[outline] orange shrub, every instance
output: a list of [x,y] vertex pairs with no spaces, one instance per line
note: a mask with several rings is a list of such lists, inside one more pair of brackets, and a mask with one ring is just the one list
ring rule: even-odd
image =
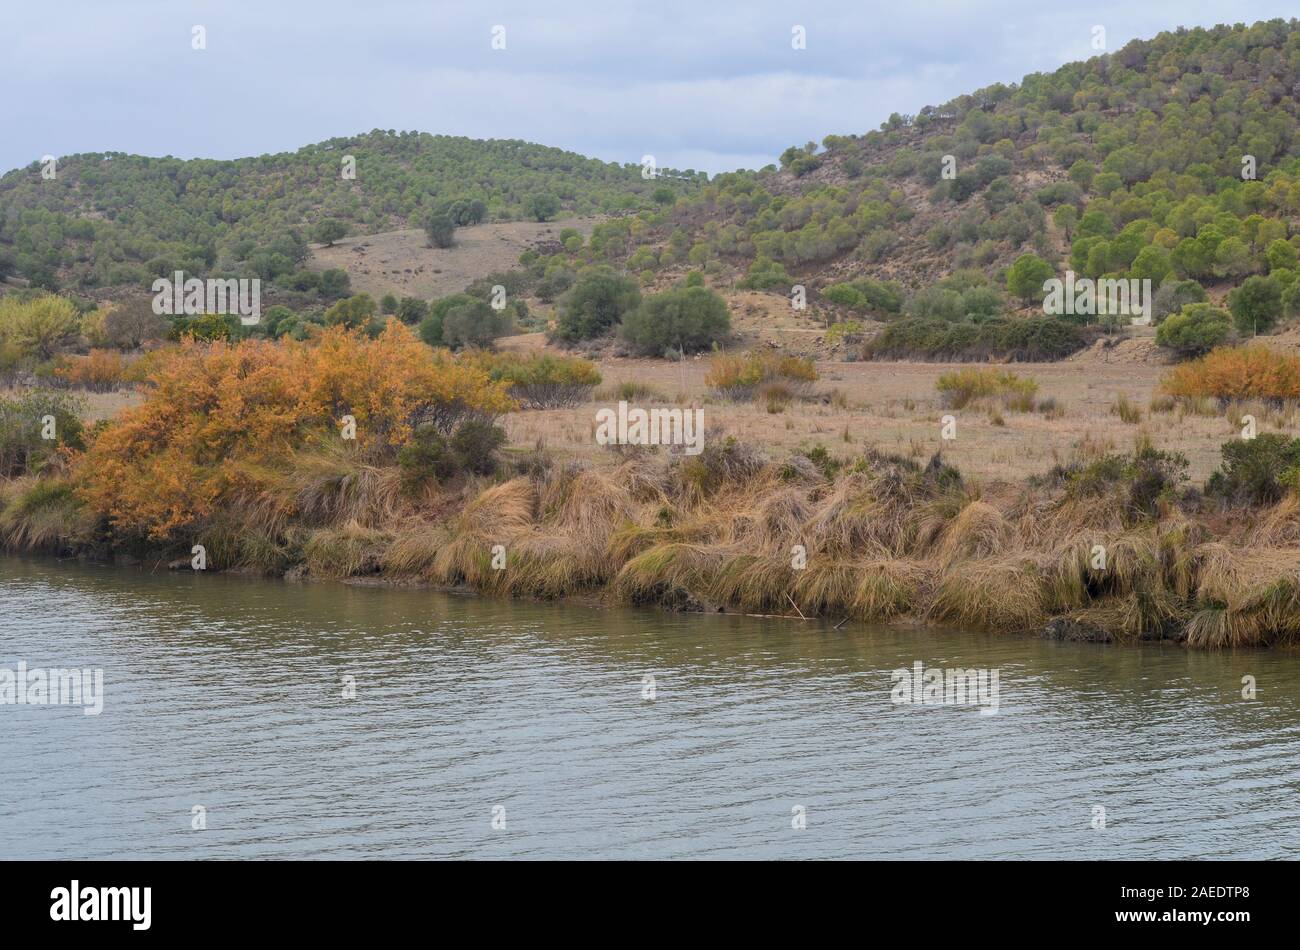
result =
[[1218,348],[1201,358],[1176,366],[1161,382],[1162,391],[1174,397],[1211,397],[1223,400],[1256,399],[1275,401],[1300,401],[1300,358],[1275,351],[1262,346],[1254,346]]
[[475,367],[459,364],[444,351],[430,351],[405,325],[393,320],[378,340],[340,327],[329,328],[314,342],[247,340],[236,345],[188,341],[152,355],[144,381],[145,403],[128,410],[99,436],[77,466],[79,490],[84,500],[121,530],[163,541],[204,521],[235,489],[259,489],[259,473],[285,467],[294,450],[322,431],[337,434],[343,415],[355,417],[358,450],[386,457],[408,441],[416,425],[426,422],[445,428],[471,411],[495,414],[514,408],[504,388]]
[[106,349],[92,349],[87,356],[71,355],[63,357],[55,371],[55,375],[68,382],[71,386],[100,391],[111,390],[123,384],[129,363],[119,351]]

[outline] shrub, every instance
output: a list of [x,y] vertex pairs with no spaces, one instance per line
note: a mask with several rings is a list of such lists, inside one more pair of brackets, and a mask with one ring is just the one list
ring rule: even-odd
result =
[[1053,318],[1010,319],[998,318],[976,322],[948,322],[943,320],[914,318],[901,320],[888,326],[864,347],[863,356],[868,359],[912,359],[974,361],[989,359],[1035,362],[1060,360],[1083,347],[1088,339],[1080,328]]
[[1273,327],[1282,313],[1282,288],[1274,278],[1256,275],[1247,278],[1244,283],[1229,294],[1228,303],[1238,330],[1243,336],[1266,332]]
[[641,293],[635,281],[619,276],[607,268],[598,268],[585,272],[567,293],[561,303],[555,335],[560,339],[572,342],[597,337],[619,323],[641,303]]
[[780,287],[785,288],[790,286],[792,281],[782,264],[760,254],[751,265],[744,280],[737,285],[743,289],[769,290]]
[[94,349],[86,356],[72,355],[63,357],[55,371],[55,375],[64,380],[71,386],[97,391],[108,391],[119,387],[124,381],[124,375],[129,364],[117,350]]
[[[806,393],[810,385],[819,378],[813,359],[786,355],[770,351],[755,351],[744,355],[721,355],[713,358],[705,378],[705,385],[732,399],[749,400],[756,398],[764,387],[781,384],[787,394],[787,399],[793,395]],[[768,402],[780,401],[781,390],[773,390],[777,398]]]
[[1125,521],[1129,523],[1158,515],[1160,501],[1172,501],[1180,485],[1187,480],[1188,461],[1183,455],[1156,450],[1148,444],[1141,444],[1131,455],[1111,454],[1085,465],[1055,470],[1054,474],[1066,482],[1068,496],[1085,500],[1097,499],[1114,492],[1120,496]]
[[1175,397],[1187,399],[1210,397],[1224,402],[1236,399],[1258,399],[1275,403],[1300,400],[1300,358],[1255,345],[1240,347],[1221,347],[1196,360],[1174,367],[1161,382],[1161,391]]
[[621,334],[631,344],[644,353],[661,354],[669,350],[697,352],[725,339],[730,334],[730,313],[725,301],[718,293],[703,287],[680,287],[651,297],[624,318]]
[[1172,350],[1180,356],[1186,358],[1203,355],[1223,343],[1232,332],[1232,322],[1228,312],[1207,303],[1193,303],[1184,307],[1182,311],[1167,317],[1157,328],[1156,341],[1159,346]]
[[498,311],[482,300],[472,299],[448,309],[442,319],[441,334],[442,343],[453,348],[472,346],[480,347],[490,345],[497,337],[507,334],[512,327],[508,311]]
[[454,240],[455,223],[447,213],[435,212],[428,217],[425,224],[425,229],[430,247],[443,248],[449,248],[453,246]]
[[1159,287],[1154,296],[1152,310],[1154,322],[1158,324],[1171,314],[1182,310],[1189,304],[1206,302],[1207,294],[1203,287],[1195,280],[1186,280],[1166,279]]
[[960,409],[979,399],[995,397],[1000,399],[1006,407],[1024,411],[1032,411],[1034,398],[1038,390],[1038,383],[1006,370],[972,367],[957,370],[942,374],[935,383],[945,407]]
[[377,314],[377,307],[372,297],[364,292],[337,302],[324,312],[324,324],[331,326],[341,326],[351,329],[365,328]]
[[1223,444],[1221,448],[1222,465],[1220,469],[1211,475],[1206,487],[1208,493],[1232,502],[1260,505],[1273,503],[1281,499],[1288,487],[1300,487],[1300,440],[1270,433],[1262,434],[1251,440],[1234,440]]
[[1007,289],[1013,295],[1020,298],[1027,305],[1037,299],[1041,301],[1044,293],[1043,283],[1055,275],[1055,270],[1051,264],[1033,254],[1023,254],[1008,269],[1006,276]]
[[355,451],[370,457],[392,457],[422,425],[450,435],[464,418],[507,412],[513,405],[502,384],[491,382],[483,371],[457,362],[445,353],[431,354],[402,323],[392,320],[377,339],[338,327],[327,328],[313,342],[246,340],[237,345],[189,343],[155,354],[147,375],[145,402],[127,410],[101,433],[75,467],[82,497],[94,510],[104,513],[118,531],[164,540],[197,528],[244,493],[258,491],[298,448],[326,432],[336,444],[340,417],[351,414],[356,423]]
[[409,326],[419,325],[427,316],[429,312],[429,306],[425,301],[414,297],[403,297],[397,307],[396,316],[400,321]]
[[588,399],[593,388],[601,383],[601,377],[594,363],[581,358],[558,356],[547,353],[536,353],[525,356],[512,353],[497,353],[479,352],[466,357],[472,364],[486,372],[492,381],[505,383],[511,396],[524,408],[541,409],[573,407]]
[[151,301],[138,299],[113,304],[103,316],[104,342],[123,350],[136,349],[146,342],[163,339],[167,336],[169,325],[164,317],[154,314]]
[[[0,477],[15,477],[41,469],[62,448],[83,449],[83,428],[80,418],[83,404],[64,393],[42,390],[34,390],[20,397],[11,399],[0,398]],[[47,417],[53,417],[53,439],[44,439]]]
[[433,426],[423,426],[416,430],[409,442],[398,451],[397,459],[402,472],[403,483],[409,490],[423,484],[430,479],[445,480],[466,472],[487,475],[496,471],[498,464],[496,453],[506,441],[506,431],[486,417],[471,417],[462,421],[449,437]]
[[72,338],[79,331],[80,321],[74,304],[65,298],[52,295],[43,295],[24,301],[14,294],[0,298],[0,340],[10,343],[24,356],[33,356],[42,360],[49,359],[58,348]]

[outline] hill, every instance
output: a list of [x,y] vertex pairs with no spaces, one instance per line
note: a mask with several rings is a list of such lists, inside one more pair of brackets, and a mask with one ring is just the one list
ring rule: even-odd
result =
[[[1292,290],[1300,241],[1293,232],[1300,205],[1300,170],[1297,110],[1300,98],[1300,27],[1295,20],[1254,24],[1175,31],[1008,85],[996,84],[912,115],[894,115],[877,130],[792,147],[767,169],[721,175],[666,210],[603,223],[580,250],[534,261],[536,274],[606,262],[638,275],[646,286],[676,279],[687,269],[701,269],[712,284],[760,289],[787,296],[796,284],[805,285],[811,314],[822,322],[869,319],[912,324],[892,337],[908,355],[953,355],[973,332],[949,330],[1042,311],[1041,269],[1085,277],[1148,278],[1162,293],[1155,302],[1157,320],[1192,298],[1221,303],[1252,277],[1251,292],[1232,299],[1239,324],[1264,330],[1300,306],[1300,288]],[[1010,265],[1028,255],[1027,279],[1008,287]],[[1262,322],[1250,314],[1255,297],[1266,300]],[[939,349],[927,354],[924,339],[941,339]]]
[[[623,166],[517,140],[486,140],[378,130],[363,135],[332,139],[292,152],[226,161],[148,157],[115,153],[80,154],[58,159],[53,179],[43,177],[39,162],[0,177],[0,278],[8,271],[48,289],[84,290],[119,286],[147,287],[150,280],[180,268],[193,275],[257,276],[291,287],[311,280],[302,276],[314,225],[327,218],[339,220],[351,234],[362,235],[422,226],[431,212],[450,208],[466,223],[481,220],[512,221],[534,216],[530,198],[552,196],[558,209],[585,215],[651,207],[689,192],[702,176],[668,170],[660,180],[643,180],[640,166]],[[355,177],[345,177],[348,157],[355,160]]]

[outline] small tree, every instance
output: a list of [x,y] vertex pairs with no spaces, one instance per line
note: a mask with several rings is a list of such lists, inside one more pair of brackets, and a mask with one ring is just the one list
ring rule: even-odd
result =
[[1053,277],[1056,271],[1051,264],[1034,254],[1024,254],[1019,257],[1007,271],[1006,279],[1008,291],[1028,305],[1036,299],[1042,299],[1044,282]]
[[426,302],[418,298],[412,297],[404,297],[397,306],[396,315],[402,323],[413,326],[418,324],[427,316],[429,308]]
[[1256,275],[1249,278],[1229,295],[1228,303],[1238,330],[1243,335],[1255,335],[1262,331],[1266,332],[1272,328],[1282,313],[1282,292],[1276,281],[1268,277]]
[[331,218],[327,218],[318,222],[312,229],[312,240],[330,247],[347,234],[347,228],[341,221]]
[[395,314],[398,309],[398,301],[394,294],[389,293],[382,296],[380,303],[380,312],[387,315]]
[[427,220],[425,228],[430,247],[450,248],[454,243],[455,224],[450,216],[445,213],[438,212],[431,215]]
[[560,201],[551,194],[539,194],[529,197],[526,206],[527,213],[537,221],[542,222],[554,216],[560,210]]
[[443,344],[455,348],[470,346],[487,347],[496,338],[508,332],[510,328],[510,317],[506,312],[494,310],[487,302],[472,298],[467,302],[451,307],[442,319],[441,336]]
[[341,325],[351,329],[367,326],[376,313],[376,304],[368,294],[362,293],[338,302],[325,312],[324,318],[327,325]]

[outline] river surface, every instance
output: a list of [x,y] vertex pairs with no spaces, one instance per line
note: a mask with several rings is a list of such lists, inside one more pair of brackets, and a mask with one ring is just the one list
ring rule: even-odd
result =
[[[751,618],[522,603],[410,589],[307,584],[0,557],[0,670],[67,668],[103,669],[102,713],[90,716],[74,705],[0,705],[0,858],[1294,858],[1300,855],[1300,655],[1274,652],[1199,653],[1162,645],[1065,644],[1025,638]],[[998,706],[894,703],[892,670],[926,668],[998,671]],[[1254,677],[1256,698],[1242,698],[1244,676]]]

